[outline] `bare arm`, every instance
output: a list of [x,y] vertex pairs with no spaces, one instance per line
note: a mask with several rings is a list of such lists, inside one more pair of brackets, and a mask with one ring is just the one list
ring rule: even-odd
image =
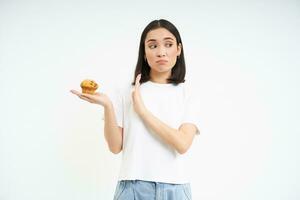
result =
[[113,105],[108,97],[108,96],[103,93],[88,94],[82,93],[79,92],[75,90],[71,90],[72,93],[76,95],[80,98],[91,103],[96,104],[102,105],[104,108],[104,116],[105,120],[104,125],[104,135],[108,145],[111,152],[115,154],[119,153],[122,149],[123,132],[123,128],[119,127],[116,120],[115,113],[113,106]]
[[140,90],[139,91],[141,74],[136,77],[135,88],[132,94],[133,105],[136,112],[141,118],[144,122],[146,126],[153,130],[163,141],[171,146],[178,152],[181,154],[185,153],[191,145],[194,137],[196,133],[197,129],[195,125],[188,123],[184,123],[177,129],[170,127],[155,116],[146,108],[141,97]]
[[113,104],[111,102],[104,106],[104,132],[105,138],[109,147],[110,151],[115,154],[119,153],[122,149],[123,133],[123,128],[122,128],[117,125]]
[[183,154],[189,149],[191,145],[197,130],[195,125],[189,123],[185,123],[181,125],[179,129],[175,129],[169,126],[160,120],[147,110],[146,111],[140,114],[140,116],[147,126],[153,130],[157,135],[159,135],[162,140],[174,148],[178,153]]

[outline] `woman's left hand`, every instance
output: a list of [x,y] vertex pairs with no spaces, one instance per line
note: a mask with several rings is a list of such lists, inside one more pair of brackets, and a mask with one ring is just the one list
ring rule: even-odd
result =
[[134,89],[132,92],[132,96],[133,106],[136,113],[141,116],[141,115],[145,113],[147,109],[146,108],[141,97],[140,90],[140,84],[141,74],[140,74],[136,77]]

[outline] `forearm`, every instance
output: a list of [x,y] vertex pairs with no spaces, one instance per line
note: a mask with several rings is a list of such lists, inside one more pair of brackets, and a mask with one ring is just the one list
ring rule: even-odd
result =
[[113,105],[110,101],[110,103],[104,106],[104,132],[105,138],[108,144],[109,148],[111,152],[116,153],[120,152],[122,148],[122,132],[121,134],[120,129],[117,124],[117,123],[113,106]]
[[182,154],[186,151],[186,143],[184,140],[184,138],[179,130],[171,127],[166,124],[152,114],[150,111],[147,110],[140,114],[140,116],[146,125],[147,126],[151,129],[158,135],[159,135],[162,140],[166,143],[173,147],[176,151]]

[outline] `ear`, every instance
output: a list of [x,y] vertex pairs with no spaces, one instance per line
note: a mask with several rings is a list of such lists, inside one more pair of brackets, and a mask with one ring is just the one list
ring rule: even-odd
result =
[[177,47],[177,56],[180,56],[181,54],[181,52],[182,46],[180,42]]

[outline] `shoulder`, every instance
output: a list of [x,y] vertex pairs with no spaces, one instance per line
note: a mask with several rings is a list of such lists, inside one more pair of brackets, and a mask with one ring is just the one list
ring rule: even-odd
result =
[[200,95],[200,92],[198,88],[197,89],[197,85],[194,85],[190,82],[186,82],[184,83],[183,84],[183,91],[185,99],[188,100],[198,101],[200,99],[198,99]]
[[182,89],[184,93],[185,98],[186,97],[188,97],[193,93],[193,89],[191,83],[186,81],[187,82],[182,83],[181,86],[182,84]]
[[131,93],[131,92],[133,88],[133,85],[132,87],[131,82],[121,82],[123,83],[118,83],[118,84],[115,88],[115,93],[119,96],[125,96]]

